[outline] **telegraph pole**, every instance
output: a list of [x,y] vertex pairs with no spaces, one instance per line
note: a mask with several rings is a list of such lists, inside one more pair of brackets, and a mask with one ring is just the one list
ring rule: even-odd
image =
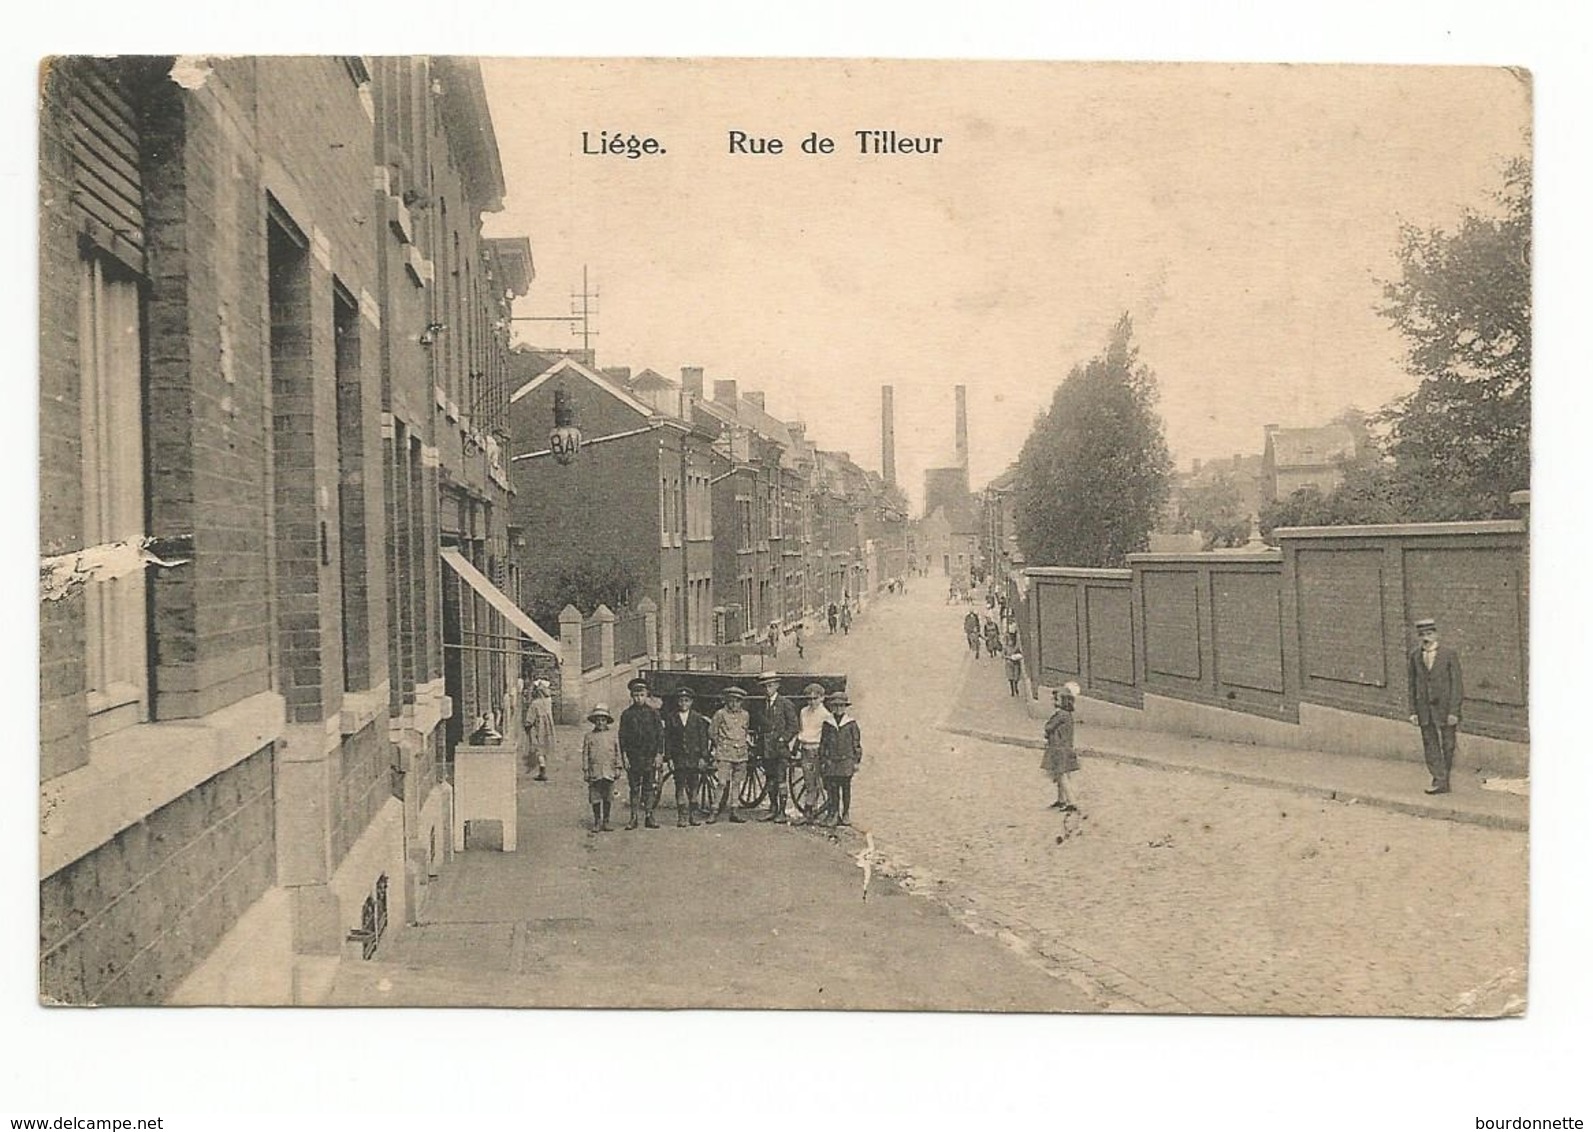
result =
[[562,322],[568,324],[573,332],[575,325],[579,322],[583,353],[591,357],[590,339],[599,333],[591,327],[592,317],[598,313],[595,302],[601,295],[589,286],[587,265],[583,265],[582,284],[579,292],[572,292],[570,296],[571,309],[569,314],[556,316],[515,316],[510,318],[509,322]]

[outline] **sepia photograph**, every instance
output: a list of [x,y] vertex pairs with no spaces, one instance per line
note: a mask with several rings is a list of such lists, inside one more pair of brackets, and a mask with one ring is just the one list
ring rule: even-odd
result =
[[1527,65],[552,54],[506,40],[503,54],[55,52],[36,58],[37,478],[37,847],[35,1012],[78,1018],[247,1018],[357,1020],[362,1029],[532,1025],[543,1044],[589,1015],[621,1044],[660,1011],[684,1012],[721,1043],[742,1024],[847,1027],[906,1012],[952,1027],[1093,1020],[1399,1020],[1506,1035],[1539,1007],[1531,810],[1534,243],[1536,77]]

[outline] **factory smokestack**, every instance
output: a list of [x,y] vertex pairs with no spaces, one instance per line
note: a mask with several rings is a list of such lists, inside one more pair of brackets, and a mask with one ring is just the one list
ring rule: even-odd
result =
[[955,426],[956,430],[956,458],[957,466],[966,469],[968,465],[969,452],[966,395],[966,386],[958,384],[955,388],[956,408]]
[[896,486],[896,476],[894,434],[894,393],[892,385],[884,385],[882,389],[882,474],[884,482],[887,486]]

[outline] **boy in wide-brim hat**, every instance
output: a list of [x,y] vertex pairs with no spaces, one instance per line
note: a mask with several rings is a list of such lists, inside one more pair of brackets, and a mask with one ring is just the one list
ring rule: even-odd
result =
[[611,728],[615,719],[605,703],[597,703],[586,716],[593,729],[583,737],[582,761],[584,778],[588,785],[588,799],[593,812],[592,832],[611,831],[610,817],[614,785],[621,772],[621,757],[617,732]]

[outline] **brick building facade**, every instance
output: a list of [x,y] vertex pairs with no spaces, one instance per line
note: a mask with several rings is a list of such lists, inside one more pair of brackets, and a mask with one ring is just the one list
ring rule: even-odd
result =
[[[479,426],[444,428],[433,387],[470,389],[471,405],[504,404],[501,311],[471,233],[493,198],[490,124],[472,63],[324,57],[283,59],[57,59],[46,66],[41,99],[41,553],[46,557],[40,631],[42,994],[59,1001],[100,1003],[315,1001],[369,909],[413,916],[446,845],[447,797],[439,719],[492,698],[480,685],[444,694],[438,499],[447,481],[502,511],[508,485]],[[473,336],[442,360],[418,341],[432,322],[474,327]],[[409,209],[448,195],[453,220]],[[432,263],[457,249],[442,286]]]

